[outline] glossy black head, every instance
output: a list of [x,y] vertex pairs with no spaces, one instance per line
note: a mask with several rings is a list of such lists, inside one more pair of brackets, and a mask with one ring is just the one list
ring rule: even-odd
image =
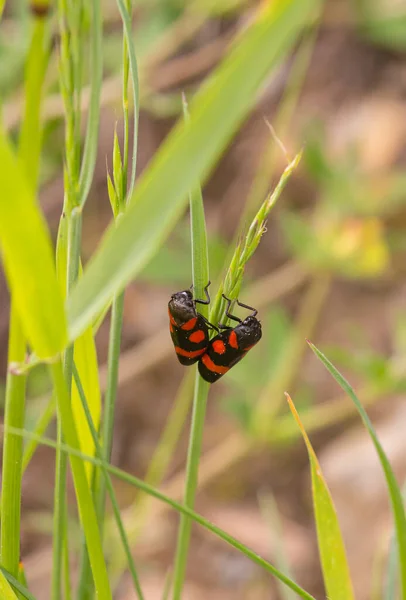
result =
[[169,310],[174,319],[179,326],[186,322],[195,317],[196,317],[196,312],[195,305],[192,294],[190,290],[186,290],[172,294],[171,299],[168,304]]
[[260,322],[255,316],[249,316],[241,322],[235,329],[236,334],[238,339],[238,345],[239,349],[244,350],[257,343],[261,339],[262,335],[262,330]]

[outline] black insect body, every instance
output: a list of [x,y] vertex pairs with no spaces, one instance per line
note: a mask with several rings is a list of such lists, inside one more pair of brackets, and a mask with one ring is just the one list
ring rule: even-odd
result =
[[173,294],[168,304],[168,309],[170,325],[170,333],[179,362],[184,365],[191,365],[197,362],[204,353],[209,343],[209,328],[216,329],[196,309],[196,304],[210,304],[210,298],[208,292],[209,282],[204,291],[206,296],[206,300],[195,300],[191,291],[186,290]]
[[201,357],[198,366],[200,375],[208,382],[213,383],[217,381],[245,356],[250,349],[259,342],[262,336],[262,331],[260,321],[256,318],[257,310],[236,301],[239,306],[252,310],[251,314],[243,320],[240,319],[234,315],[230,314],[229,310],[232,301],[224,296],[228,303],[226,313],[230,319],[239,322],[234,328],[218,325],[221,330],[209,343],[206,350]]

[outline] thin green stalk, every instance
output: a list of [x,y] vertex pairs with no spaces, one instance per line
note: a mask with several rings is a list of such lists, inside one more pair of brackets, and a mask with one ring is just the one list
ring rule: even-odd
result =
[[90,431],[95,445],[97,457],[102,461],[101,470],[106,487],[112,504],[114,516],[127,559],[130,572],[132,577],[135,590],[139,599],[143,600],[143,596],[134,562],[132,556],[130,547],[121,517],[120,510],[115,494],[111,479],[104,465],[103,453],[103,449],[100,445],[98,438],[98,434],[95,428],[90,411],[80,379],[79,374],[75,365],[73,365],[73,371],[75,380]]
[[[125,46],[123,46],[124,59],[123,66],[123,98],[124,128],[124,158],[123,165],[127,165],[123,170],[127,179],[128,155],[128,76],[131,75],[133,98],[133,139],[131,176],[129,186],[122,186],[124,200],[129,200],[132,195],[135,183],[137,160],[138,136],[139,106],[139,91],[138,68],[133,38],[131,18],[132,0],[126,0],[126,6],[123,0],[116,0],[123,23],[123,28],[125,39]],[[127,48],[127,56],[125,51]]]
[[[195,393],[194,397],[192,419],[187,462],[184,501],[185,506],[189,508],[194,506],[198,481],[198,470],[203,436],[207,398],[210,384],[203,380],[196,369]],[[189,516],[182,514],[180,521],[177,550],[175,560],[173,580],[173,600],[180,600],[185,576],[190,537],[191,529],[191,520]]]
[[[119,360],[120,352],[124,302],[124,294],[120,294],[113,302],[111,316],[110,334],[108,354],[108,361],[107,384],[105,398],[102,434],[103,445],[102,452],[102,457],[106,462],[110,462],[112,448],[113,438],[114,418],[118,384]],[[104,520],[106,493],[106,482],[100,479],[97,495],[96,507],[99,523],[102,524]]]
[[[67,466],[67,459],[66,454],[57,451],[56,460],[56,466],[54,500],[53,554],[53,562],[51,586],[52,591],[51,600],[60,600],[61,594],[65,546],[66,542],[65,538],[68,534],[67,521],[66,488]],[[66,291],[67,295],[77,279],[79,271],[82,218],[82,209],[74,208],[68,216],[68,234]],[[73,359],[74,348],[72,344],[65,352],[63,364],[65,378],[69,395],[71,394]],[[60,444],[63,439],[61,417],[58,412],[58,424],[57,439]],[[65,572],[65,577],[69,579],[69,575]],[[69,567],[69,562],[64,564]]]
[[[122,98],[123,120],[123,130],[124,134],[123,147],[123,162],[122,185],[121,193],[123,198],[126,198],[127,194],[127,190],[129,146],[129,119],[128,96],[129,65],[128,48],[125,33],[125,27],[123,23],[123,77]],[[131,0],[127,0],[126,5],[127,12],[130,13],[131,9]]]
[[90,41],[91,39],[90,60],[91,67],[90,98],[86,135],[83,153],[83,158],[80,173],[78,203],[82,208],[87,199],[89,193],[95,167],[98,144],[98,135],[100,115],[100,98],[102,82],[103,60],[103,56],[102,37],[103,33],[102,26],[102,12],[100,0],[92,0],[91,5],[91,24]]
[[[74,482],[81,525],[85,535],[98,600],[112,600],[112,596],[102,549],[101,539],[92,497],[88,483],[86,473],[82,459],[76,453],[75,456],[71,455],[70,462]],[[78,451],[80,447],[68,391],[61,360],[49,365],[57,398],[58,410],[63,428],[63,434],[67,444]],[[57,441],[56,446],[60,451],[64,444]]]
[[[116,298],[114,298],[111,311],[111,319],[108,358],[107,382],[104,406],[104,412],[102,426],[102,438],[103,442],[102,451],[102,457],[106,462],[110,462],[113,439],[115,406],[118,384],[119,358],[120,354],[122,324],[123,320],[124,294],[122,294]],[[86,600],[92,596],[92,589],[90,564],[86,549],[84,548],[81,562],[81,566],[77,596],[78,600]],[[95,487],[94,493],[97,518],[101,531],[101,535],[103,539],[104,520],[106,499],[106,480],[96,475],[94,479]]]
[[[206,407],[209,389],[209,384],[202,379],[196,370],[192,417],[187,459],[185,489],[184,494],[184,504],[192,510],[194,506],[198,481],[198,473],[204,429]],[[203,296],[203,291],[209,280],[209,268],[207,238],[203,199],[200,185],[198,182],[189,193],[191,235],[192,255],[192,273],[195,298]],[[175,559],[173,581],[173,600],[180,600],[185,577],[192,522],[186,515],[182,515],[180,521],[176,554]],[[183,101],[183,110],[186,122],[190,122],[187,103],[184,96]],[[204,317],[208,317],[208,305],[199,305],[199,311]]]
[[[192,388],[194,381],[194,371],[188,370],[181,383],[171,410],[166,420],[164,429],[150,461],[144,478],[145,482],[154,487],[159,488],[163,480],[172,459],[190,410],[192,402]],[[129,508],[129,518],[124,519],[127,533],[133,547],[137,541],[143,528],[147,523],[152,504],[152,498],[138,489],[132,504]],[[109,557],[111,561],[111,569],[112,577],[118,580],[125,569],[125,558],[122,553],[117,550],[111,529],[113,524],[109,523],[107,539],[110,550]]]
[[[124,35],[123,44],[123,81],[122,94],[124,129],[124,137],[123,160],[121,158],[117,135],[114,139],[113,164],[114,186],[108,176],[110,200],[115,218],[119,217],[125,209],[127,200],[132,194],[135,178],[137,151],[139,102],[138,101],[138,79],[137,66],[132,34],[130,13],[132,4],[130,0],[117,0],[118,7],[122,18]],[[110,461],[113,437],[115,406],[117,393],[119,361],[123,315],[124,292],[113,298],[112,302],[108,362],[107,385],[106,390],[102,425],[103,457],[106,461]],[[87,600],[92,595],[92,585],[90,579],[90,569],[89,558],[85,549],[83,549],[77,598],[81,600]],[[127,192],[128,178],[129,134],[128,103],[128,81],[130,73],[132,82],[134,103],[134,134],[131,178],[129,188]],[[105,512],[106,492],[106,480],[96,475],[93,486],[97,516],[102,532]],[[86,183],[83,169],[81,176],[81,181],[84,187]]]
[[[20,520],[21,498],[22,460],[22,440],[13,435],[4,435],[3,450],[1,514],[0,558],[3,565],[14,577],[18,577],[18,568],[20,557]],[[12,374],[9,369],[7,376],[5,414],[4,422],[6,426],[24,427],[24,420],[26,383],[26,376]],[[24,362],[26,351],[25,338],[19,321],[15,304],[12,302],[11,308],[10,329],[8,359],[9,365],[15,362]]]
[[[104,462],[103,466],[108,472],[123,481],[142,490],[142,491],[163,502],[175,510],[188,517],[196,522],[239,551],[252,561],[283,582],[300,596],[306,600],[316,600],[309,594],[289,578],[283,574],[271,564],[262,558],[245,545],[240,542],[220,528],[209,522],[203,517],[189,508],[173,500],[147,484],[142,480],[118,468]],[[69,455],[71,459],[76,458],[81,462],[86,461],[97,467],[102,467],[102,461],[89,455],[84,454],[79,450],[66,444],[62,444],[61,449]],[[31,432],[14,428],[10,428],[10,432],[28,439],[34,439],[41,444],[56,449],[58,445],[55,441],[49,438],[38,436]]]

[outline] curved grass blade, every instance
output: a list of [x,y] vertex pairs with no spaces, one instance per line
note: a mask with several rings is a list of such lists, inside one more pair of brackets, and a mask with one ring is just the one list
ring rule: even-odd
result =
[[322,473],[321,468],[306,432],[294,405],[289,395],[285,393],[291,412],[297,423],[302,434],[308,453],[311,471],[313,504],[317,531],[318,544],[325,587],[329,600],[353,600],[354,596],[344,543],[342,537],[336,512],[330,492]]
[[127,210],[116,226],[112,225],[70,297],[67,305],[70,328],[70,340],[75,339],[95,318],[114,295],[122,291],[126,284],[143,268],[166,238],[184,210],[188,191],[199,181],[203,181],[233,134],[254,103],[257,95],[270,71],[292,46],[301,30],[320,0],[285,0],[281,2],[266,4],[253,24],[242,34],[225,59],[203,86],[191,104],[191,123],[179,122],[169,135],[140,178]]
[[[29,592],[25,586],[24,586],[6,570],[0,565],[0,574],[1,572],[0,578],[4,577],[7,582],[18,592],[19,596],[28,600],[36,600],[36,598]],[[8,600],[8,597],[1,595],[1,600]],[[0,592],[2,595],[3,591],[0,583]],[[16,596],[13,594],[12,598],[15,600]]]
[[0,199],[0,245],[7,277],[24,332],[34,352],[42,359],[49,359],[65,348],[67,340],[67,332],[64,306],[57,281],[50,237],[43,217],[35,202],[31,186],[23,176],[21,165],[15,156],[4,132],[0,130],[0,187],[2,191]]
[[344,391],[346,392],[353,402],[371,438],[376,450],[383,469],[387,485],[393,513],[397,543],[397,547],[401,585],[401,599],[406,600],[406,519],[402,496],[390,463],[381,445],[371,422],[365,410],[356,395],[353,389],[350,385],[334,366],[316,346],[308,341],[309,346]]
[[7,578],[2,570],[0,570],[0,596],[2,600],[17,600],[17,597],[13,590],[10,586],[10,584]]
[[122,470],[96,458],[88,456],[66,444],[58,444],[53,440],[42,436],[38,436],[31,432],[9,426],[8,430],[12,433],[27,439],[35,439],[38,443],[55,449],[58,447],[69,455],[91,463],[97,467],[102,467],[108,472],[123,481],[142,490],[142,491],[167,504],[177,511],[187,516],[242,553],[256,564],[281,581],[305,600],[316,600],[312,595],[308,593],[291,579],[283,574],[270,563],[265,560],[256,553],[220,528],[213,524],[197,513],[163,494],[153,487],[147,484],[143,481],[129,474]]

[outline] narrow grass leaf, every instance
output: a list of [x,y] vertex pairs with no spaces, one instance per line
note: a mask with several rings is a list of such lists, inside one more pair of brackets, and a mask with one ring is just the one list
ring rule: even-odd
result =
[[[92,420],[97,431],[99,427],[101,410],[101,395],[99,381],[97,356],[93,332],[93,328],[89,327],[75,342],[74,351],[74,361],[84,390]],[[90,455],[94,455],[95,447],[92,434],[89,428],[84,411],[76,381],[75,381],[72,387],[72,409],[74,417],[81,450],[86,454]],[[91,465],[87,463],[86,470],[89,486],[91,482],[93,469]]]
[[4,132],[0,131],[0,187],[2,191],[0,202],[0,247],[9,284],[25,333],[32,348],[39,358],[46,359],[54,356],[65,347],[67,339],[65,312],[56,277],[50,237],[44,220],[35,202],[34,196],[29,185],[23,176],[21,166],[15,156]]
[[125,36],[129,60],[130,73],[133,93],[133,137],[132,158],[132,162],[130,182],[128,192],[129,198],[132,195],[135,182],[137,158],[138,132],[139,108],[139,91],[138,68],[133,37],[131,19],[123,0],[117,0],[117,3],[123,23],[124,32]]
[[313,503],[316,525],[319,551],[325,587],[329,600],[353,600],[354,596],[344,543],[342,537],[336,512],[330,492],[321,470],[317,457],[290,396],[286,393],[289,406],[302,434],[308,453],[311,471]]
[[[0,565],[0,581],[3,576],[5,581],[9,584],[17,591],[19,595],[19,599],[24,598],[27,600],[36,600],[36,598],[28,591],[27,587],[14,577],[6,570]],[[1,600],[8,600],[8,596],[1,595]],[[0,583],[0,594],[2,594],[3,590]],[[15,594],[13,593],[12,599],[15,600],[16,598]]]
[[[201,378],[196,370],[195,384],[189,446],[188,450],[184,499],[184,504],[190,508],[194,507],[196,493],[198,481],[198,472],[204,428],[205,416],[209,385]],[[209,280],[209,271],[207,239],[204,209],[202,193],[199,182],[195,182],[189,193],[193,281],[195,298],[203,298],[203,291]],[[182,515],[180,520],[173,578],[173,600],[180,600],[186,569],[192,522],[190,518]],[[185,96],[183,102],[183,109],[186,125],[190,127],[190,118]],[[199,304],[199,310],[206,318],[208,315],[208,305]]]
[[[130,572],[133,580],[133,584],[139,600],[143,600],[143,596],[134,562],[132,556],[130,547],[124,526],[121,518],[120,509],[115,495],[113,486],[109,475],[103,463],[101,464],[101,469],[111,501],[114,515],[127,559]],[[81,381],[79,372],[75,363],[73,365],[73,374],[75,385],[77,389],[83,412],[98,457],[104,464],[103,457],[103,452],[98,439],[98,434],[96,429],[94,423],[89,405],[87,401],[85,391]],[[93,467],[90,463],[86,463],[86,467]]]
[[79,205],[83,206],[87,198],[90,188],[92,182],[98,146],[98,135],[100,115],[100,99],[103,71],[103,50],[102,43],[103,39],[102,18],[102,10],[100,0],[91,0],[91,29],[90,33],[91,47],[91,67],[90,71],[91,77],[90,87],[91,91],[86,135],[80,177]]
[[17,600],[17,597],[10,585],[5,575],[1,569],[0,571],[0,598],[3,600]]
[[54,440],[17,428],[11,427],[7,429],[12,433],[19,435],[27,439],[35,439],[38,443],[55,449],[58,447],[72,457],[78,458],[82,461],[87,461],[98,467],[102,466],[111,474],[123,481],[137,488],[172,507],[175,510],[189,517],[209,531],[242,553],[255,563],[287,585],[291,589],[297,593],[300,597],[306,600],[315,600],[314,597],[256,553],[220,528],[213,524],[197,513],[192,510],[173,500],[160,492],[154,487],[147,484],[142,480],[129,474],[122,470],[96,458],[85,455],[78,450],[65,443],[57,444]]
[[[90,560],[96,593],[98,600],[113,600],[103,554],[101,538],[94,505],[83,462],[76,454],[70,456],[70,461],[81,524],[85,537]],[[65,380],[61,361],[50,365],[57,401],[58,409],[61,421],[64,438],[70,446],[80,452],[80,448],[67,387]],[[58,449],[63,446],[57,442],[56,446]]]
[[392,510],[394,518],[401,583],[401,599],[406,600],[406,517],[401,492],[389,461],[378,438],[371,422],[366,412],[351,386],[322,352],[315,347],[310,341],[308,343],[311,349],[324,365],[340,386],[348,395],[353,402],[371,438],[376,450],[383,469],[391,502]]
[[[209,267],[207,237],[203,198],[200,184],[197,181],[189,193],[190,220],[191,236],[192,260],[192,277],[195,297],[200,298],[204,298],[204,289],[209,280]],[[190,124],[190,117],[186,97],[183,95],[183,111],[186,124]],[[200,305],[198,310],[207,318],[208,316],[208,305]]]
[[320,4],[318,0],[284,0],[277,3],[266,4],[250,27],[242,34],[227,56],[199,92],[191,104],[190,123],[179,122],[141,176],[126,212],[117,226],[111,226],[68,301],[68,310],[71,340],[76,338],[95,318],[113,296],[123,290],[125,286],[146,264],[164,241],[184,210],[188,192],[199,181],[204,181],[228,141],[252,106],[270,71],[292,46],[314,10]]

